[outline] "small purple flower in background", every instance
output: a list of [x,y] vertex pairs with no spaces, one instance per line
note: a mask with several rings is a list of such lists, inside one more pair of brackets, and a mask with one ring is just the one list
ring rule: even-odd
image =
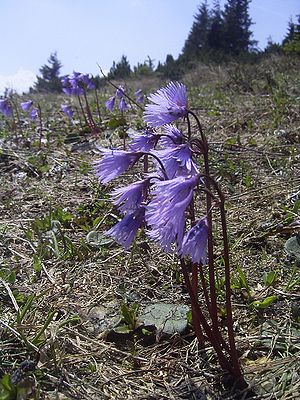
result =
[[73,118],[74,112],[71,107],[70,105],[65,104],[61,104],[61,111],[67,116],[71,119]]
[[29,113],[29,117],[33,120],[37,119],[39,115],[39,111],[38,108],[35,107],[31,109]]
[[161,136],[160,143],[163,147],[175,147],[178,145],[183,144],[184,140],[183,133],[176,126],[171,124],[168,124],[163,127],[164,133],[168,136]]
[[143,133],[133,132],[135,133],[129,133],[129,137],[131,138],[131,141],[128,146],[129,146],[130,150],[135,151],[139,151],[148,152],[154,148],[160,138],[160,136],[148,130],[144,130]]
[[132,243],[136,235],[138,230],[142,225],[144,221],[145,211],[145,207],[139,207],[133,212],[125,215],[123,219],[106,232],[104,233],[108,236],[110,236],[115,239],[115,241],[121,245],[127,250]]
[[106,183],[117,177],[124,172],[130,167],[133,166],[142,155],[142,153],[129,152],[115,149],[110,149],[100,148],[98,149],[103,158],[93,163],[94,165],[96,175],[101,183]]
[[92,75],[88,74],[84,74],[77,72],[74,71],[73,74],[66,76],[61,79],[63,87],[63,92],[67,94],[68,95],[72,95],[79,96],[84,94],[85,90],[94,89],[95,87],[94,83],[92,79]]
[[0,111],[3,115],[7,117],[11,117],[13,114],[13,110],[10,101],[6,98],[4,99],[0,99]]
[[115,96],[120,99],[124,96],[125,90],[124,86],[123,85],[119,85],[115,93]]
[[30,101],[22,102],[20,105],[23,111],[29,112],[29,111],[33,104],[33,101],[32,100],[28,100]]
[[119,100],[118,109],[122,112],[127,110],[130,108],[128,104],[126,102],[124,98],[125,89],[124,86],[120,85],[119,85],[115,93],[115,96],[110,97],[106,102],[105,105],[107,110],[112,111],[115,106],[116,100],[117,99]]
[[148,98],[153,104],[147,104],[145,108],[144,117],[145,121],[152,127],[156,127],[171,123],[181,117],[185,117],[188,114],[187,105],[186,87],[182,84],[177,82],[171,82],[164,88],[160,89],[155,93],[150,95]]
[[127,212],[136,210],[141,204],[144,199],[145,195],[150,185],[150,179],[146,179],[146,180],[135,182],[125,187],[115,189],[111,194],[113,201],[114,205],[118,206],[118,208],[123,214]]
[[122,111],[122,112],[127,110],[128,108],[129,110],[129,107],[125,101],[126,100],[122,97],[121,99],[120,97],[119,104],[119,110]]
[[115,104],[115,97],[113,96],[111,97],[106,101],[105,105],[107,110],[110,110],[108,111],[112,112]]
[[144,101],[144,97],[143,93],[141,89],[137,90],[135,93],[136,101],[139,103],[143,103]]
[[86,89],[90,90],[95,89],[95,85],[93,81],[93,78],[91,74],[80,74],[79,77],[79,81],[81,81],[86,88]]
[[207,264],[207,249],[208,231],[207,218],[202,219],[197,221],[197,222],[185,235],[182,242],[181,248],[179,253],[181,257],[186,256],[190,256],[193,263],[198,263]]
[[75,71],[71,74],[66,77],[62,78],[63,90],[63,92],[67,94],[68,95],[74,95],[78,96],[83,94],[84,93],[84,89],[83,88],[80,84],[80,73]]

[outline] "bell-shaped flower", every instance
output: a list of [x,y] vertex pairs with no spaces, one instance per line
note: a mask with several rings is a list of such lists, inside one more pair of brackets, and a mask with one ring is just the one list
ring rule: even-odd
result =
[[171,123],[181,117],[185,117],[188,114],[187,105],[186,86],[178,82],[170,82],[165,88],[161,88],[155,93],[150,95],[148,98],[153,104],[147,104],[145,108],[144,117],[145,121],[152,127],[156,127]]
[[7,117],[11,117],[13,114],[13,110],[10,101],[6,98],[4,99],[0,99],[0,113]]
[[175,125],[169,124],[168,124],[163,127],[163,134],[161,135],[160,142],[161,146],[166,148],[175,147],[179,145],[184,143],[184,139],[182,131],[178,129]]
[[116,149],[112,149],[98,148],[99,151],[102,157],[100,160],[94,162],[94,167],[96,175],[101,183],[106,183],[117,177],[127,170],[130,167],[134,165],[137,161],[143,154],[141,153],[129,152],[121,150]]
[[141,103],[145,102],[144,101],[144,97],[143,93],[141,89],[140,89],[136,91],[135,91],[134,95],[135,93],[136,102]]
[[151,238],[159,243],[164,250],[171,251],[172,244],[176,244],[177,247],[180,248],[184,233],[185,223],[185,211],[189,205],[193,197],[193,192],[198,183],[198,176],[188,177],[181,176],[170,180],[155,183],[155,190],[152,191],[153,197],[146,208],[146,223],[151,227],[151,231],[148,233]]
[[142,134],[138,132],[130,133],[129,134],[129,138],[130,136],[131,140],[128,146],[133,151],[141,151],[148,152],[154,148],[160,138],[160,136],[148,130],[143,130]]
[[[179,176],[183,176],[194,175],[198,173],[197,167],[195,163],[192,159],[192,152],[187,144],[178,145],[178,146],[156,151],[152,152],[161,160],[166,172],[169,179],[172,179]],[[160,166],[157,167],[160,168]]]
[[208,233],[208,229],[207,218],[202,219],[197,221],[197,222],[185,235],[183,239],[179,254],[181,257],[186,256],[190,256],[193,263],[198,263],[207,264],[207,247]]
[[122,98],[124,97],[120,98],[119,103],[119,110],[123,112],[124,111],[125,111],[129,109],[129,107],[124,98]]
[[123,85],[119,85],[116,90],[115,95],[116,97],[120,99],[124,96],[125,90],[124,86]]
[[35,107],[34,107],[30,110],[29,115],[30,119],[34,120],[38,118],[39,116],[39,109]]
[[112,112],[115,104],[115,97],[113,96],[111,97],[106,101],[105,105],[107,110],[110,110],[108,111]]
[[31,100],[28,101],[20,103],[20,105],[23,111],[29,112],[29,111],[33,104],[33,101]]
[[145,199],[145,195],[146,197],[150,184],[150,179],[146,179],[146,180],[135,182],[125,187],[117,188],[111,193],[113,200],[114,205],[116,205],[121,212],[125,213],[136,210],[141,204]]
[[70,105],[66,104],[61,104],[61,110],[65,115],[71,119],[73,118],[74,112],[71,107]]
[[95,89],[95,85],[93,81],[93,76],[90,74],[80,74],[79,77],[79,81],[84,85],[87,90]]
[[131,213],[127,213],[120,222],[119,222],[110,229],[105,234],[113,238],[118,243],[126,249],[128,249],[132,243],[136,235],[138,230],[142,225],[144,223],[145,209],[143,206],[141,206]]

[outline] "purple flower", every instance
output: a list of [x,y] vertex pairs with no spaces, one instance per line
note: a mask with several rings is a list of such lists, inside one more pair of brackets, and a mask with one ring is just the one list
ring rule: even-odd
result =
[[13,110],[11,104],[7,98],[3,99],[0,99],[0,112],[6,116],[7,117],[11,117],[13,114]]
[[192,152],[187,144],[183,144],[176,147],[172,147],[167,149],[156,151],[153,152],[162,162],[168,177],[170,179],[180,176],[194,175],[198,173],[196,165],[192,159]]
[[133,151],[139,151],[148,152],[153,149],[156,145],[160,137],[160,136],[147,130],[144,130],[142,134],[137,132],[128,134],[130,135],[131,141],[129,144],[129,148]]
[[125,89],[123,85],[119,85],[115,93],[116,97],[118,97],[120,100],[123,96],[125,91]]
[[139,103],[143,103],[144,101],[144,97],[143,93],[141,89],[137,90],[135,93],[136,101]]
[[134,212],[125,215],[123,219],[110,229],[105,234],[114,238],[116,242],[123,246],[126,249],[128,249],[132,243],[135,237],[138,230],[144,222],[145,208],[143,207],[138,207]]
[[126,100],[122,97],[119,102],[119,110],[122,111],[127,111],[125,110],[129,109],[129,107],[125,101]]
[[152,127],[156,127],[171,123],[176,120],[180,117],[185,117],[187,114],[187,105],[186,88],[183,84],[176,82],[171,82],[164,88],[160,89],[155,93],[150,95],[148,98],[153,104],[147,104],[145,108],[144,117],[145,121]]
[[171,124],[168,124],[163,127],[164,132],[166,136],[162,135],[160,139],[160,142],[163,147],[174,147],[178,145],[183,144],[184,140],[183,133],[176,126]]
[[150,184],[150,179],[146,179],[146,180],[135,182],[125,187],[115,189],[111,194],[114,199],[113,201],[114,205],[118,206],[118,209],[123,213],[136,210],[141,204],[144,199]]
[[20,105],[22,109],[23,110],[27,112],[28,112],[33,104],[33,101],[32,100],[28,100],[30,101],[22,102]]
[[71,119],[73,118],[74,112],[71,108],[71,106],[66,104],[61,104],[61,111],[67,116]]
[[156,188],[153,192],[153,199],[151,200],[146,208],[146,221],[152,230],[148,232],[149,236],[160,244],[162,248],[170,252],[172,244],[174,243],[180,248],[184,233],[185,225],[185,211],[192,199],[194,189],[197,185],[198,181],[197,175],[192,177],[179,177],[169,180],[156,183]]
[[106,183],[117,177],[124,172],[130,167],[134,165],[137,160],[144,154],[140,153],[129,152],[121,150],[113,149],[98,148],[99,151],[102,156],[102,158],[94,163],[95,172],[101,183]]
[[80,76],[83,75],[79,73],[74,71],[71,75],[62,78],[63,90],[63,92],[67,94],[68,95],[74,95],[78,96],[83,94],[84,92],[83,86],[81,83]]
[[90,74],[80,74],[78,79],[88,90],[95,89],[95,85],[93,81],[93,76]]
[[74,71],[71,75],[64,77],[61,79],[63,87],[63,92],[67,94],[68,95],[74,95],[78,96],[84,94],[85,90],[91,89],[95,89],[95,85],[92,79],[92,75],[88,74],[84,74],[77,72]]
[[113,96],[111,97],[106,101],[105,105],[108,111],[109,110],[111,112],[112,112],[115,104],[115,97]]
[[33,120],[37,119],[39,115],[39,111],[38,108],[34,107],[34,109],[33,107],[29,113],[29,117]]
[[181,247],[179,252],[180,256],[190,256],[193,263],[198,263],[207,264],[207,250],[208,230],[207,219],[203,218],[196,223],[185,235],[183,239]]

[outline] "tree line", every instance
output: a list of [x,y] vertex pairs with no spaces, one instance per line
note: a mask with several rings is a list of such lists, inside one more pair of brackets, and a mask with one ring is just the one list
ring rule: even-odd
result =
[[[177,59],[168,53],[164,62],[159,62],[156,68],[150,56],[143,62],[132,68],[126,56],[122,55],[120,61],[114,62],[108,74],[108,79],[124,79],[134,75],[138,77],[158,74],[169,79],[179,79],[186,70],[195,66],[199,62],[224,62],[234,59],[250,59],[258,54],[276,52],[300,55],[300,13],[297,17],[297,22],[289,21],[286,35],[281,43],[274,43],[270,37],[265,51],[257,49],[257,41],[253,39],[251,28],[253,24],[249,14],[249,7],[251,0],[227,0],[222,10],[219,0],[215,0],[211,9],[206,0],[199,5],[191,28],[180,55]],[[39,71],[39,75],[32,91],[43,91],[58,92],[62,91],[60,71],[62,64],[58,59],[57,54],[53,52],[48,60],[48,64],[43,65]],[[94,80],[97,87],[101,84],[101,79],[98,75]]]

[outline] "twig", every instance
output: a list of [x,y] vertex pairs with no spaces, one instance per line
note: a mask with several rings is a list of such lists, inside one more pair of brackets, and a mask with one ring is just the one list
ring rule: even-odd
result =
[[6,282],[1,278],[0,277],[0,281],[7,291],[9,296],[16,311],[19,312],[19,307],[13,294],[7,282]]

